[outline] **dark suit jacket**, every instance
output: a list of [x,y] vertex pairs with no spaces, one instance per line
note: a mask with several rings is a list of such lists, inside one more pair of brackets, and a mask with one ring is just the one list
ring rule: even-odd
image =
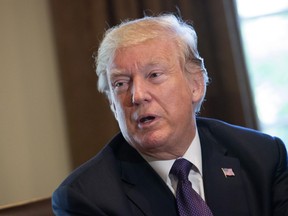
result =
[[[197,118],[197,125],[201,143],[203,166],[203,176],[206,201],[215,216],[288,216],[288,187],[287,154],[283,142],[279,139],[252,130],[230,125],[220,121],[209,119]],[[126,142],[121,134],[118,134],[99,154],[73,172],[59,187],[53,194],[53,208],[56,215],[101,215],[134,216],[138,215],[157,216],[177,216],[175,197],[163,181],[137,151]],[[221,168],[231,168],[236,176],[225,177]]]

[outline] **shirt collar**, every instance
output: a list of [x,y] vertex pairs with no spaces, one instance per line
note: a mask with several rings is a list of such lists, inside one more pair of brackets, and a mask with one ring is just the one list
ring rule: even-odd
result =
[[[189,147],[185,153],[182,158],[184,158],[193,163],[196,168],[198,169],[197,172],[199,172],[202,177],[202,158],[200,141],[197,129],[196,130],[195,136]],[[170,181],[169,177],[169,173],[172,166],[175,160],[176,159],[168,160],[159,160],[146,155],[141,154],[143,157],[166,183]]]
[[195,136],[191,144],[183,156],[183,158],[184,158],[191,162],[198,170],[198,171],[202,177],[202,156],[200,140],[199,135],[197,129],[195,135]]

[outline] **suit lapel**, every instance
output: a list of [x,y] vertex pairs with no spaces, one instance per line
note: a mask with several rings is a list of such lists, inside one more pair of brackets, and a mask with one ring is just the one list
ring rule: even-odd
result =
[[121,146],[117,154],[120,162],[121,176],[122,181],[124,190],[128,198],[131,202],[131,207],[134,214],[132,215],[145,215],[149,216],[156,215],[169,215],[173,216],[177,215],[176,210],[176,204],[174,196],[170,190],[161,178],[145,160],[141,156],[138,152],[134,149],[123,139]]
[[[240,164],[238,159],[229,156],[228,150],[217,140],[213,137],[210,131],[206,128],[198,127],[199,134],[201,143],[202,152],[203,168],[203,178],[204,184],[205,196],[207,203],[211,209],[215,216],[220,215],[231,215],[235,216],[242,215],[249,215],[247,202],[245,196],[245,189],[243,186],[241,174],[241,169]],[[226,172],[221,169],[229,168]]]

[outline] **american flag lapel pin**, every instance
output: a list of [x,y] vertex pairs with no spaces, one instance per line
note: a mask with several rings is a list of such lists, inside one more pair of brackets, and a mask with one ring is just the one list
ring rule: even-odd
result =
[[225,177],[227,178],[228,177],[235,177],[235,173],[234,173],[232,168],[221,168],[223,172]]

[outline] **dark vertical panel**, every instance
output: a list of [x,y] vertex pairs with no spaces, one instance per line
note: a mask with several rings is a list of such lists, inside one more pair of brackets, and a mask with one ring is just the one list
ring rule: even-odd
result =
[[[209,86],[208,91],[207,101],[205,106],[208,112],[203,111],[205,115],[222,119],[229,122],[253,128],[257,128],[255,115],[252,103],[251,94],[247,80],[247,73],[243,57],[241,43],[240,43],[235,12],[233,5],[233,1],[219,1],[207,0],[203,2],[205,11],[203,11],[206,17],[207,27],[207,32],[204,32],[205,41],[200,41],[200,45],[205,54],[208,70],[212,79],[211,85]],[[209,47],[205,46],[205,42],[209,42]]]
[[104,96],[99,94],[96,89],[96,77],[93,66],[92,54],[98,46],[98,41],[102,36],[102,32],[105,27],[105,15],[102,11],[105,11],[105,4],[100,4],[99,1],[89,1],[51,0],[51,9],[54,19],[55,37],[61,74],[60,74],[65,102],[69,140],[73,165],[77,166],[93,156],[117,130],[117,125],[109,109],[107,110],[108,104]]

